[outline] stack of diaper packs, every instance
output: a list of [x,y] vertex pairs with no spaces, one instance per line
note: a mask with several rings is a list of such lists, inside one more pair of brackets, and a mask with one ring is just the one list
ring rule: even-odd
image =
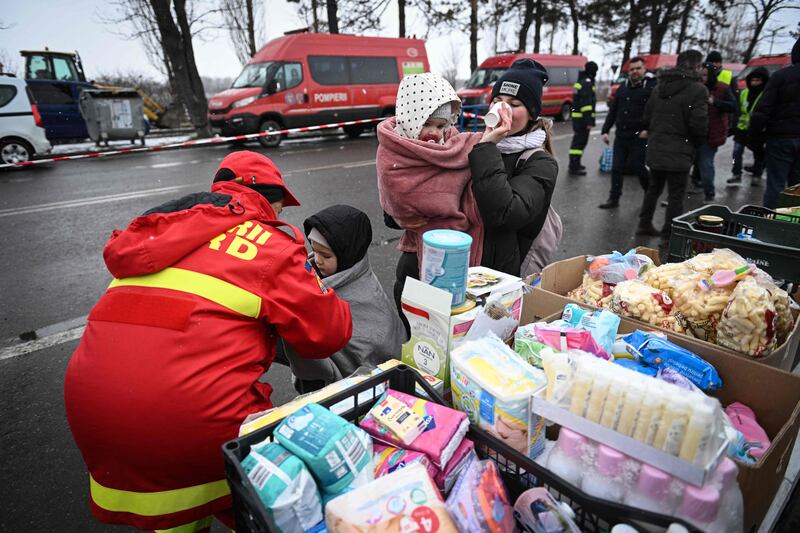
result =
[[[447,494],[454,483],[459,473],[474,454],[474,443],[465,437],[470,423],[465,413],[388,388],[360,423],[360,427],[373,437],[380,447],[376,445],[374,471],[376,478],[410,464],[421,462],[426,467],[442,493]],[[398,426],[384,416],[388,406],[397,406],[400,423],[419,418],[422,422],[421,432],[415,425],[412,431],[419,434],[409,442],[402,425]]]

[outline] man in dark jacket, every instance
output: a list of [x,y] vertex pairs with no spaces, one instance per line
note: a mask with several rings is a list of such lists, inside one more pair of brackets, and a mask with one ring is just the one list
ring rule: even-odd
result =
[[745,147],[752,151],[754,158],[753,166],[749,168],[753,176],[751,182],[752,187],[760,185],[764,164],[764,151],[763,140],[756,138],[751,138],[748,134],[751,114],[762,97],[765,86],[769,79],[769,72],[764,66],[755,68],[746,78],[746,87],[739,91],[737,113],[735,118],[732,178],[726,181],[729,186],[739,186],[742,181],[742,164]]
[[574,132],[569,152],[570,159],[569,166],[569,174],[575,176],[586,175],[585,167],[581,164],[581,159],[589,138],[589,134],[595,123],[595,107],[596,103],[595,84],[595,79],[598,69],[596,62],[589,61],[585,65],[584,70],[579,73],[578,80],[573,87],[572,122]]
[[771,76],[764,90],[763,96],[753,112],[750,124],[750,136],[757,136],[762,134],[766,135],[766,158],[767,180],[763,203],[766,208],[777,208],[779,195],[785,187],[800,183],[800,39],[798,39],[791,52],[792,65],[779,70]]
[[[702,64],[703,55],[695,50],[687,50],[678,55],[677,68],[663,69],[658,73],[658,83],[645,107],[641,137],[648,139],[646,161],[651,170],[651,181],[643,202],[637,235],[669,235],[672,219],[683,212],[683,204],[689,171],[694,160],[696,148],[706,142],[708,131],[708,90],[701,84],[699,72]],[[658,201],[666,183],[668,191],[668,203],[663,231],[656,230],[651,223]]]
[[609,106],[609,111],[602,128],[602,138],[605,143],[609,145],[609,131],[616,124],[616,132],[613,150],[613,160],[610,195],[606,203],[600,205],[601,210],[619,207],[619,199],[622,194],[624,169],[629,162],[631,167],[636,169],[643,190],[647,190],[649,183],[649,172],[645,165],[646,140],[639,138],[645,106],[655,84],[655,79],[645,77],[644,59],[638,56],[629,60],[628,78],[619,88]]

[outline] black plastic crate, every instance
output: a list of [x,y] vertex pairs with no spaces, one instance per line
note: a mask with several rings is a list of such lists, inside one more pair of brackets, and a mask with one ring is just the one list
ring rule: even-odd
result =
[[[731,212],[728,207],[719,205],[708,205],[677,217],[673,221],[669,244],[668,261],[673,262],[686,260],[701,252],[708,252],[715,248],[728,248],[736,252],[777,279],[789,282],[800,282],[800,228],[795,223],[778,220],[772,220],[747,214]],[[698,217],[704,215],[718,216],[724,220],[721,234],[697,229],[696,224]],[[750,228],[755,240],[737,238],[736,235]]]
[[[537,485],[547,487],[554,497],[569,504],[576,513],[576,522],[582,531],[609,531],[613,525],[624,522],[635,526],[660,526],[665,529],[670,523],[680,523],[692,531],[696,529],[677,519],[598,499],[587,495],[515,450],[483,431],[471,426],[467,437],[474,441],[478,456],[495,460],[504,479],[513,503],[522,492]],[[252,445],[271,437],[279,422],[277,422],[243,437],[232,440],[223,445],[223,450],[227,479],[231,489],[237,532],[250,532],[265,533],[269,531],[265,510],[241,466],[241,462],[248,454]],[[328,407],[346,400],[353,403],[341,417],[353,422],[363,416],[370,410],[387,386],[404,393],[415,395],[417,385],[422,387],[429,399],[445,405],[440,396],[422,379],[416,371],[405,365],[399,365],[318,403]],[[359,403],[359,395],[366,391],[371,391],[367,400]]]
[[746,205],[741,208],[738,213],[772,220],[776,220],[794,223],[800,223],[800,215],[782,214],[770,209],[764,207],[751,205]]

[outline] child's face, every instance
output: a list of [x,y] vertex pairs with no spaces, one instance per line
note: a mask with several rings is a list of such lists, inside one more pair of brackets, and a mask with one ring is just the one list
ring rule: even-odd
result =
[[492,104],[502,101],[506,103],[511,107],[512,113],[512,121],[509,133],[510,136],[517,133],[524,129],[532,118],[530,114],[521,101],[508,95],[499,95],[492,100]]
[[338,265],[337,258],[331,249],[320,244],[314,241],[311,241],[311,245],[314,252],[314,260],[322,276],[326,277],[336,273]]
[[429,118],[424,124],[419,136],[418,139],[426,142],[441,143],[446,130],[450,124],[448,120],[441,118]]

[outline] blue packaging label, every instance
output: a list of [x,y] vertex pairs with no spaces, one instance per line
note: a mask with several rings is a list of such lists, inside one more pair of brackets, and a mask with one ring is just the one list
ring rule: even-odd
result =
[[481,391],[480,398],[480,417],[489,424],[494,424],[495,412],[495,398],[489,393],[485,391]]

